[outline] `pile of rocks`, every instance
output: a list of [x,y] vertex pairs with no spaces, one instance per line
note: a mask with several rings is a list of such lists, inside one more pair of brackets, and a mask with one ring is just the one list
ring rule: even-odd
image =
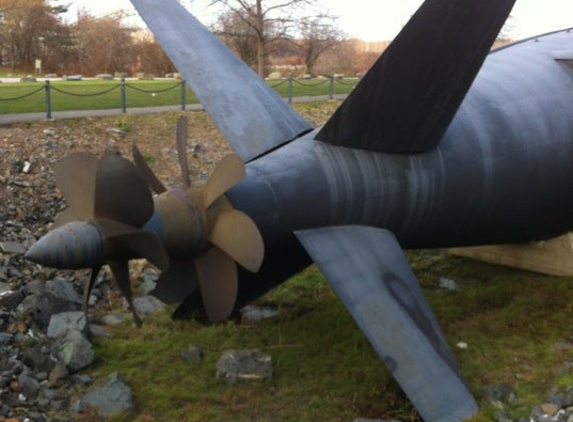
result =
[[[81,282],[72,276],[65,278],[61,274],[47,280],[33,279],[25,283],[19,282],[27,276],[46,276],[41,272],[37,274],[31,264],[20,262],[16,271],[7,270],[7,280],[0,283],[0,421],[8,419],[22,421],[27,420],[35,422],[76,420],[74,413],[92,405],[99,414],[99,406],[92,396],[98,391],[85,395],[90,386],[91,378],[79,372],[94,363],[97,358],[90,340],[95,335],[106,335],[105,326],[90,323],[80,308],[81,301],[78,291]],[[122,400],[115,408],[107,403],[101,406],[102,412],[109,414],[110,409],[127,410],[134,408],[129,394],[115,395]],[[114,379],[112,384],[102,389],[118,388],[119,379]],[[99,292],[109,283],[102,281],[98,287]],[[9,263],[18,259],[15,255],[8,259]],[[6,261],[6,252],[1,256]]]
[[512,418],[506,409],[514,407],[519,407],[519,400],[514,391],[511,385],[504,383],[485,387],[483,391],[483,397],[492,407],[500,409],[495,415],[496,422],[573,422],[573,386],[560,392],[556,389],[554,393],[550,394],[546,402],[533,407],[527,417],[517,420]]

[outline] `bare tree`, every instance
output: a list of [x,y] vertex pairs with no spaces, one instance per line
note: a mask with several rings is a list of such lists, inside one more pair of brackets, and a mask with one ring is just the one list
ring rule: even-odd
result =
[[272,43],[282,38],[289,38],[289,33],[295,28],[301,13],[307,8],[317,5],[317,0],[212,0],[211,5],[219,5],[223,6],[224,14],[233,14],[235,18],[241,20],[252,32],[255,38],[256,54],[257,54],[256,67],[257,72],[261,77],[265,77],[265,64],[269,53],[269,49]]
[[225,13],[221,13],[218,17],[216,22],[212,28],[215,34],[249,66],[256,68],[258,55],[257,50],[257,34],[252,25],[246,23],[247,17],[242,16],[234,11],[230,11]]
[[335,18],[327,15],[323,15],[314,18],[302,19],[300,26],[300,31],[301,39],[297,41],[301,56],[303,57],[308,73],[314,75],[314,67],[320,56],[326,52],[334,49],[342,43],[346,37],[344,33],[334,23]]
[[134,41],[133,48],[136,58],[136,62],[132,63],[131,73],[142,72],[162,76],[167,74],[176,72],[176,68],[155,39],[151,36],[144,37],[142,36]]
[[13,72],[18,68],[29,71],[34,69],[35,59],[46,59],[49,55],[59,53],[55,51],[50,48],[59,47],[59,42],[66,44],[64,40],[66,33],[65,27],[59,19],[58,14],[65,11],[65,6],[52,7],[44,0],[0,0],[0,38],[3,60],[8,62]]
[[122,72],[128,70],[130,65],[133,61],[131,31],[122,25],[122,13],[96,18],[85,12],[81,12],[73,28],[77,54],[76,70],[80,73],[90,74]]

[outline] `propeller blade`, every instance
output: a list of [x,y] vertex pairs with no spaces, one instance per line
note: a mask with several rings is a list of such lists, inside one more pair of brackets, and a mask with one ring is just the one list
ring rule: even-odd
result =
[[235,304],[238,287],[238,278],[236,266],[232,259],[224,252],[217,247],[213,247],[204,253],[195,257],[195,267],[196,269],[204,305],[207,315],[212,322],[220,322],[226,319],[232,312]]
[[78,219],[92,219],[94,215],[96,172],[97,174],[98,162],[97,157],[92,154],[83,152],[78,152],[69,155],[58,162],[53,167],[54,176],[57,185],[72,210]]
[[193,263],[190,259],[179,259],[175,260],[171,260],[170,267],[167,272],[163,272],[157,282],[156,289],[151,293],[165,304],[171,304],[181,302],[194,292],[198,286],[198,282]]
[[145,181],[148,185],[155,193],[160,194],[168,190],[156,176],[146,162],[143,156],[139,150],[135,143],[134,143],[132,147],[132,153],[136,166],[139,171],[141,176]]
[[188,124],[188,120],[185,116],[180,116],[177,122],[176,135],[176,139],[178,158],[182,175],[183,184],[188,187],[190,186],[189,175],[189,170],[187,156],[187,146],[188,132],[187,128]]
[[208,181],[203,188],[203,204],[206,209],[219,197],[232,187],[242,180],[246,173],[244,164],[241,158],[235,154],[229,154],[222,159],[212,173]]
[[205,311],[200,289],[196,289],[196,290],[181,302],[177,307],[171,316],[175,319],[184,319],[189,320],[196,316],[201,317],[205,315]]
[[89,306],[89,299],[98,274],[101,269],[101,265],[91,268],[90,274],[90,278],[85,282],[83,292],[83,299],[82,301],[84,314],[85,312],[86,314]]
[[153,202],[151,194],[146,184],[135,166],[129,161],[115,154],[111,154],[103,157],[100,161],[96,175],[95,188],[95,217],[99,219],[107,219],[120,222],[137,227],[143,226],[153,214]]
[[129,275],[129,271],[128,262],[125,260],[111,260],[107,262],[121,291],[127,302],[132,313],[134,321],[137,327],[141,327],[142,323],[141,319],[135,311],[133,304],[131,288]]
[[154,233],[141,230],[126,234],[112,239],[117,247],[130,252],[132,256],[139,258],[144,258],[151,263],[164,272],[169,270],[170,264],[170,260],[163,244],[158,235]]
[[103,237],[106,239],[114,238],[134,233],[136,233],[140,230],[136,227],[117,221],[105,219],[97,219],[96,223]]
[[252,272],[258,272],[264,258],[264,245],[261,234],[252,219],[242,212],[235,210],[227,210],[220,213],[211,232],[209,240],[215,245],[225,252],[239,264]]

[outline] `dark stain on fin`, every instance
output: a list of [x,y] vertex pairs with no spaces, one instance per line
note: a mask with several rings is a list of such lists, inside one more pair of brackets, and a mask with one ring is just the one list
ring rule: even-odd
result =
[[317,135],[316,139],[335,145],[392,153],[411,153],[428,151],[437,145],[451,122],[513,6],[515,0],[426,0],[346,100]]

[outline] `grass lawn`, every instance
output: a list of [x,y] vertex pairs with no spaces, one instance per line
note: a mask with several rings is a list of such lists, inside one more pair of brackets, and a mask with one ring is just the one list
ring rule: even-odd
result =
[[[99,378],[119,370],[135,392],[137,414],[119,416],[111,421],[244,421],[349,422],[359,417],[419,422],[416,412],[316,268],[311,267],[261,299],[260,304],[278,307],[281,315],[254,325],[243,325],[237,320],[218,325],[204,325],[198,322],[173,321],[165,314],[147,319],[141,329],[134,329],[131,323],[114,327],[112,339],[97,341],[97,351],[103,362],[94,372]],[[409,259],[442,326],[471,389],[480,403],[481,412],[472,422],[491,421],[499,410],[481,400],[483,387],[506,382],[515,388],[517,399],[506,411],[516,419],[527,416],[533,405],[543,403],[554,385],[567,387],[572,375],[560,373],[559,369],[571,351],[551,347],[571,337],[571,278],[550,277],[482,263],[433,251],[409,252]],[[230,386],[215,378],[216,362],[225,349],[259,349],[273,357],[274,375],[272,381],[248,385]],[[187,363],[179,355],[188,344],[199,345],[204,351],[205,357],[202,363]],[[438,287],[439,277],[452,278],[461,287],[458,291],[445,291]],[[467,350],[455,347],[460,340],[468,344]]]
[[[84,110],[95,109],[117,109],[122,107],[122,89],[120,80],[107,81],[93,80],[81,81],[52,81],[50,85],[51,107],[52,111]],[[182,81],[172,80],[133,81],[128,79],[125,88],[126,107],[131,108],[176,105],[182,104]],[[8,83],[0,84],[0,114],[9,114],[46,111],[46,85],[43,81],[32,83]],[[296,80],[292,81],[292,96],[306,96],[329,95],[330,89],[330,81],[322,79],[313,79],[300,81]],[[334,94],[346,94],[350,92],[359,80],[356,79],[334,80],[333,88]],[[268,82],[281,96],[287,98],[290,91],[288,79]],[[199,102],[192,91],[186,86],[186,103],[191,104]]]

